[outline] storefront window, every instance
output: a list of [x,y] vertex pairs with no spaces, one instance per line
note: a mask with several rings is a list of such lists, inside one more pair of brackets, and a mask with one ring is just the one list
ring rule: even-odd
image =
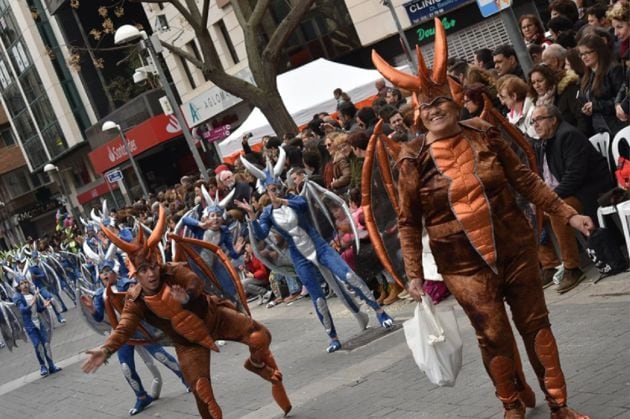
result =
[[46,94],[41,83],[38,76],[37,76],[35,67],[31,67],[25,72],[20,76],[20,84],[28,101],[30,103],[37,99],[41,95]]
[[34,169],[44,165],[48,160],[45,152],[43,148],[39,137],[36,135],[22,141],[25,153]]
[[30,186],[28,180],[29,176],[25,169],[19,169],[14,171],[7,173],[2,176],[3,183],[11,198],[14,198],[18,196],[22,195],[30,191]]
[[44,130],[47,126],[56,121],[54,113],[46,97],[42,97],[36,101],[31,103],[31,109],[40,129],[40,130]]
[[[7,13],[0,17],[0,37],[5,45],[12,45],[19,36],[20,32],[15,23],[12,13]],[[3,11],[6,8],[0,7]]]
[[9,72],[4,61],[5,60],[0,59],[0,84],[2,88],[2,89],[6,89],[11,83],[12,82],[10,77]]
[[60,128],[56,121],[54,124],[46,128],[42,133],[47,147],[53,157],[57,156],[66,149],[66,141]]
[[29,59],[25,51],[21,41],[18,41],[11,49],[11,57],[13,61],[15,69],[18,75],[23,73],[30,65]]
[[28,138],[33,136],[37,136],[37,133],[26,110],[26,109],[16,117],[12,120],[16,129],[22,136],[22,138]]
[[3,129],[0,129],[0,140],[2,144],[1,145],[6,147],[7,146],[14,145],[15,141],[11,127],[7,127]]

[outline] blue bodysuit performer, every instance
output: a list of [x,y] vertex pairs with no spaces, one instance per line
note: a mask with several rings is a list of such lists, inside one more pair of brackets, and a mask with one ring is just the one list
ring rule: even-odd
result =
[[[26,331],[33,346],[40,365],[40,376],[46,376],[62,370],[54,364],[51,353],[49,335],[38,314],[45,311],[47,306],[51,304],[51,300],[43,300],[40,296],[40,291],[36,291],[33,295],[30,290],[30,284],[28,280],[22,276],[16,278],[14,283],[17,291],[12,298],[13,303],[17,306],[21,314],[25,331]],[[37,310],[33,313],[33,305]]]
[[61,312],[56,306],[54,296],[48,289],[48,278],[45,272],[39,265],[39,256],[37,251],[33,250],[31,257],[31,264],[28,269],[32,283],[38,289],[41,296],[46,300],[51,302],[51,306],[59,323],[64,324],[66,321],[61,313],[66,312],[67,308],[59,295],[56,295],[57,299],[62,307]]
[[[219,247],[232,259],[234,264],[237,265],[241,263],[240,258],[244,248],[244,242],[241,238],[237,243],[236,249],[233,242],[233,237],[228,227],[224,225],[224,219],[225,205],[232,199],[233,193],[228,194],[221,202],[217,199],[212,199],[203,185],[202,188],[202,194],[206,204],[202,212],[201,221],[186,215],[182,220],[183,224],[188,227],[194,238],[209,242]],[[214,272],[227,298],[240,305],[240,303],[235,286],[228,273],[221,264],[215,262],[215,257],[211,252],[203,250],[201,255]]]
[[[365,283],[346,263],[341,257],[320,235],[310,220],[309,205],[305,197],[301,196],[288,195],[284,198],[280,197],[283,186],[279,177],[284,165],[285,151],[280,147],[279,157],[274,168],[268,160],[266,170],[262,171],[241,157],[244,166],[258,179],[259,191],[264,189],[271,200],[271,204],[265,207],[257,221],[250,203],[237,200],[237,206],[246,211],[256,239],[263,240],[268,236],[272,227],[287,241],[291,258],[294,264],[294,268],[300,280],[307,288],[319,319],[331,340],[326,352],[333,352],[341,348],[341,343],[338,339],[334,324],[318,279],[320,271],[324,277],[328,276],[328,283],[344,304],[356,317],[363,330],[367,325],[368,319],[366,314],[362,312],[344,287],[349,286],[356,295],[375,311],[379,324],[383,327],[392,327],[393,320],[376,301]],[[330,278],[330,273],[344,283],[339,287],[337,282]]]
[[[176,359],[171,355],[159,344],[146,344],[138,347],[138,352],[153,375],[151,394],[147,393],[136,370],[134,356],[135,346],[131,344],[125,344],[116,352],[123,374],[136,396],[136,403],[129,411],[129,415],[134,415],[142,411],[158,397],[161,389],[162,381],[160,373],[146,352],[164,365],[179,377],[187,388]],[[104,294],[106,285],[114,281],[117,292],[124,292],[136,282],[126,277],[119,277],[114,268],[115,264],[114,260],[106,260],[98,264],[100,279],[104,286],[97,289],[91,300],[86,296],[82,296],[82,301],[91,313],[95,321],[103,322],[105,313],[105,303]],[[133,338],[142,339],[140,332],[136,332]]]

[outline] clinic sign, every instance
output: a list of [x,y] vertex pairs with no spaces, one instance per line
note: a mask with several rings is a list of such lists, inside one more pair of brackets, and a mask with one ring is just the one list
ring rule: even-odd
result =
[[[233,95],[215,85],[180,106],[189,127],[193,127],[206,121],[216,115],[242,102],[241,98]],[[253,76],[250,69],[247,68],[235,74],[234,76],[254,85]]]
[[456,8],[460,7],[470,2],[470,0],[414,0],[403,4],[412,25],[413,24],[430,19],[436,16],[441,15]]

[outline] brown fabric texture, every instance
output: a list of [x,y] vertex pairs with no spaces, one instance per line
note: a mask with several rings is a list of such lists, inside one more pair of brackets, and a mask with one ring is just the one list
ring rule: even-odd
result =
[[[543,181],[523,164],[495,129],[476,130],[463,125],[459,142],[465,137],[470,144],[476,164],[468,166],[470,170],[477,170],[472,175],[480,181],[489,205],[496,249],[497,259],[510,257],[527,243],[535,247],[533,232],[526,218],[518,208],[512,188],[535,204],[566,221],[577,212],[565,203],[545,185]],[[437,169],[430,153],[434,143],[412,148],[403,145],[399,162],[399,229],[406,271],[409,278],[423,278],[421,258],[416,257],[421,251],[422,218],[429,228],[457,220],[451,206],[449,195],[452,182]],[[488,266],[467,236],[478,234],[475,227],[469,227],[469,231],[457,233],[438,238],[430,234],[430,245],[440,273],[465,275],[475,273],[484,265]],[[487,229],[486,225],[478,227],[482,230]]]
[[[517,205],[514,191],[565,223],[577,212],[558,197],[539,177],[525,166],[497,130],[485,124],[466,121],[460,134],[451,139],[422,142],[422,147],[414,149],[404,146],[399,159],[399,195],[400,199],[399,228],[406,272],[410,279],[423,279],[421,251],[421,242],[423,219],[429,233],[431,249],[444,282],[465,311],[476,333],[484,364],[496,387],[499,398],[510,408],[518,401],[518,392],[526,386],[515,351],[515,340],[505,306],[509,306],[514,324],[524,339],[531,363],[546,395],[557,380],[544,380],[549,370],[533,346],[534,337],[542,330],[550,327],[537,256],[537,244],[530,224]],[[554,342],[549,353],[558,352]],[[461,224],[461,231],[453,226],[455,222]],[[491,247],[495,253],[493,262]]]
[[[272,378],[272,394],[286,413],[292,408],[282,384],[282,376],[269,349],[271,335],[266,327],[244,314],[236,310],[233,304],[203,292],[203,282],[189,269],[181,264],[167,264],[162,267],[161,276],[163,287],[160,293],[151,297],[144,296],[139,284],[129,290],[118,326],[110,335],[103,346],[113,353],[131,337],[142,319],[161,330],[173,341],[182,372],[186,381],[193,389],[200,414],[203,418],[219,417],[221,411],[213,396],[210,381],[210,348],[206,343],[218,340],[230,340],[240,342],[249,346],[251,361],[257,365],[263,364],[269,367],[264,370],[269,377],[258,374],[267,379]],[[168,291],[173,285],[179,285],[185,289],[190,297],[189,302],[183,306],[169,298]]]
[[454,138],[444,138],[430,144],[431,155],[434,163],[440,174],[450,180],[448,195],[452,211],[461,224],[471,244],[490,268],[496,269],[496,254],[490,206],[485,194],[483,185],[477,176],[478,170],[474,153],[466,137],[460,134]]
[[[565,223],[563,219],[555,216],[549,216],[547,218],[557,240],[562,261],[559,259],[555,249],[551,240],[547,240],[545,243],[540,245],[538,251],[538,256],[543,269],[550,269],[556,267],[563,261],[565,268],[570,269],[578,268],[580,265],[580,258],[578,245],[574,229]],[[563,200],[578,212],[582,212],[582,206],[579,200],[575,197],[568,197]]]

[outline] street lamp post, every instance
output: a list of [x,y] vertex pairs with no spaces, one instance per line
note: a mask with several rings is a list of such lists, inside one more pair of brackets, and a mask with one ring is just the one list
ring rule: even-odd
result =
[[61,190],[65,204],[66,209],[70,215],[71,214],[73,218],[75,223],[78,223],[79,217],[74,207],[71,202],[69,194],[64,180],[62,177],[58,167],[51,163],[45,165],[43,170],[55,181],[57,181]]
[[131,163],[136,176],[142,189],[144,198],[148,202],[149,199],[148,190],[144,182],[142,175],[132,154],[129,148],[128,141],[120,125],[112,121],[105,121],[102,126],[102,131],[106,131],[117,130],[120,136],[124,146],[127,156]]
[[410,46],[401,24],[391,0],[383,0],[383,4],[389,8],[391,14],[397,29],[406,56],[410,64],[411,71],[415,73],[415,69],[417,68],[417,64],[415,60]]
[[208,181],[208,176],[206,169],[185,121],[170,85],[157,55],[161,52],[162,48],[159,39],[154,35],[149,38],[146,32],[138,30],[135,26],[129,25],[123,25],[115,31],[114,40],[116,45],[132,42],[141,39],[148,50],[150,56],[157,71],[163,88],[180,127],[182,131],[202,178]]

